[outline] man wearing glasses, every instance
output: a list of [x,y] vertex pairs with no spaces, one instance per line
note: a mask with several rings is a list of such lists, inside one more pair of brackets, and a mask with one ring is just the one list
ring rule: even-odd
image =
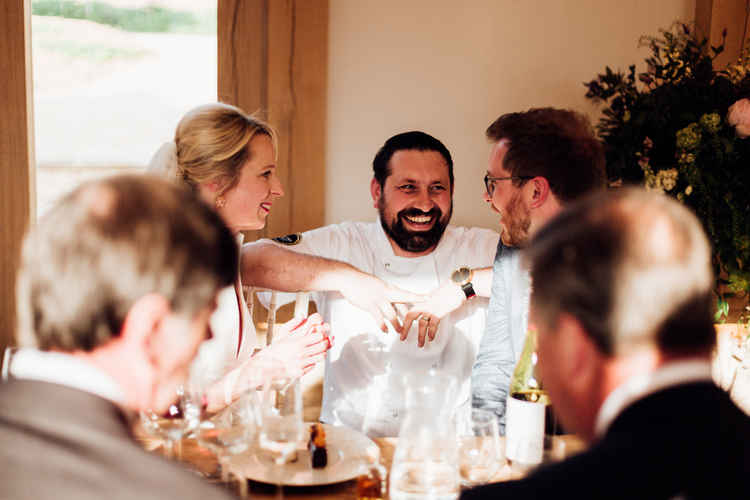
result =
[[501,236],[493,269],[474,270],[473,277],[479,295],[484,295],[491,282],[490,303],[485,329],[472,373],[472,406],[492,410],[499,417],[500,429],[504,433],[505,407],[510,377],[522,349],[527,325],[530,284],[528,273],[520,267],[518,248],[524,246],[533,234],[561,211],[565,205],[591,191],[604,186],[605,180],[603,152],[586,117],[573,111],[548,108],[541,108],[502,115],[487,128],[486,135],[492,144],[487,173],[484,178],[486,190],[484,198],[500,216]]

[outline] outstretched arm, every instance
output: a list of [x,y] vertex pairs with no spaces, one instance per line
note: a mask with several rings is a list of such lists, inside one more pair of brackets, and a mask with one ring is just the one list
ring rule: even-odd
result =
[[391,323],[398,333],[402,328],[393,304],[423,300],[422,296],[401,290],[384,282],[378,278],[343,262],[296,252],[281,247],[269,242],[261,241],[242,246],[241,271],[243,282],[250,285],[286,292],[303,291],[338,291],[352,304],[370,313],[383,331],[387,331],[386,321]]

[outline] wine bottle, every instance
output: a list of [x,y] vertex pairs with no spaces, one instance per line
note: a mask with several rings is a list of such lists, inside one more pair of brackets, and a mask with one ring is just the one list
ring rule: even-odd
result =
[[531,326],[527,332],[521,356],[516,366],[511,380],[506,408],[506,455],[511,464],[522,468],[531,467],[542,462],[545,447],[550,446],[551,440],[545,437],[547,430],[554,435],[554,417],[552,417],[550,399],[543,387],[537,371],[537,331]]

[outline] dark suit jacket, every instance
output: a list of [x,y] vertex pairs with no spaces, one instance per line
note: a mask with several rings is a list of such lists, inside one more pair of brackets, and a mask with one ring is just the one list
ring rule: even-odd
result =
[[466,491],[461,496],[462,500],[498,498],[610,499],[614,498],[651,499],[691,498],[714,499],[750,498],[750,418],[734,405],[725,392],[707,382],[678,385],[650,395],[630,405],[615,419],[605,436],[587,451],[561,462],[540,468],[523,480],[492,484]]
[[44,382],[15,380],[0,384],[0,498],[4,500],[31,499],[136,499],[143,500],[162,499],[177,500],[230,498],[226,492],[209,484],[196,475],[158,456],[145,452],[132,439],[124,416],[118,408],[109,401],[88,393],[63,386]]

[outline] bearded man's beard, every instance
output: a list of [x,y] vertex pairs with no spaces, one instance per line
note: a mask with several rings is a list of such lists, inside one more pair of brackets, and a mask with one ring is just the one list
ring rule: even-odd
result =
[[502,215],[503,227],[501,237],[503,244],[509,247],[522,247],[527,243],[529,230],[531,223],[530,216],[530,212],[522,202],[520,193],[511,199],[508,204]]
[[[386,234],[404,251],[416,253],[424,252],[437,245],[443,234],[450,220],[452,213],[452,201],[449,213],[444,215],[437,206],[427,212],[415,208],[405,209],[397,213],[394,221],[387,221],[384,197],[381,197],[378,206],[381,224]],[[432,217],[435,221],[430,229],[425,231],[410,231],[404,226],[403,219],[407,216],[411,217],[426,216]]]

